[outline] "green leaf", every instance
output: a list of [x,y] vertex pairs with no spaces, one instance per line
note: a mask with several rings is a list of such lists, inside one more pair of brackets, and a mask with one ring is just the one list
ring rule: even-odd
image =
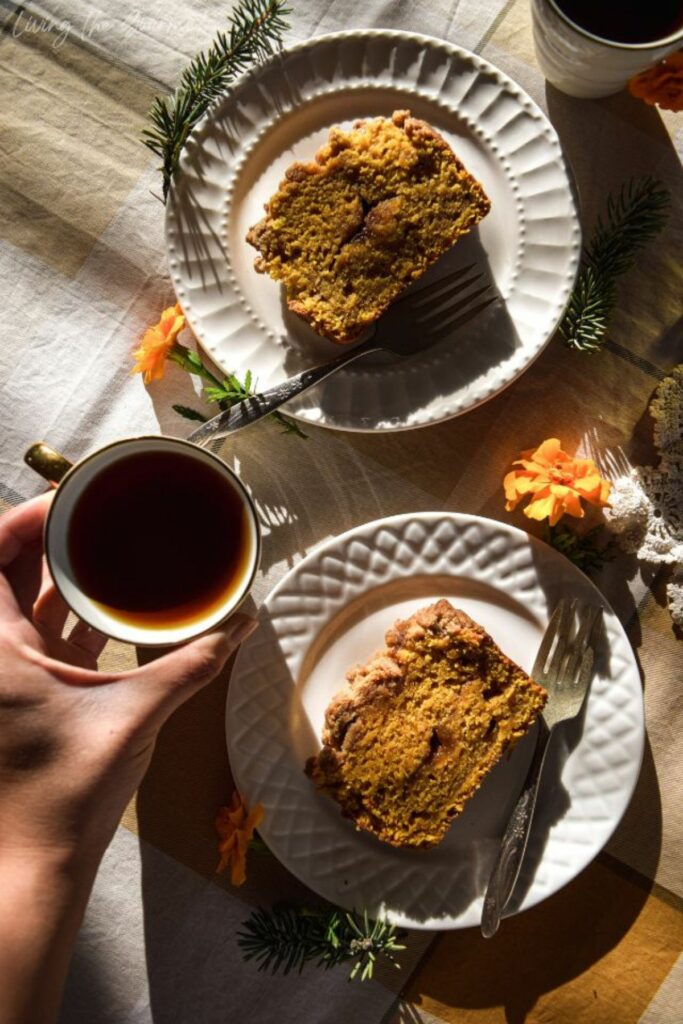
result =
[[249,848],[259,853],[271,853],[270,849],[258,833],[254,833],[249,841]]
[[[176,346],[169,357],[189,373],[200,376],[210,382],[203,388],[203,395],[208,402],[218,404],[221,409],[227,409],[252,395],[254,378],[251,370],[247,369],[243,384],[234,373],[228,373],[221,382],[206,368],[198,354],[184,346]],[[268,418],[278,423],[282,428],[283,433],[297,436],[303,439],[308,439],[308,435],[293,420],[276,410]],[[179,413],[191,419],[197,419],[201,414],[188,410],[193,415],[188,415],[188,411]],[[173,406],[178,411],[187,408]]]
[[606,543],[601,543],[598,538],[602,527],[596,527],[582,535],[576,534],[564,522],[552,527],[547,526],[545,536],[546,542],[566,557],[582,571],[587,575],[600,570],[617,555],[614,543],[611,539]]
[[188,348],[186,358],[189,366],[194,369],[195,372],[201,374],[204,369],[204,366],[200,358],[196,352]]
[[203,393],[207,401],[212,402],[220,402],[226,399],[227,393],[223,386],[206,386]]
[[269,418],[278,423],[283,427],[282,433],[293,435],[305,440],[309,440],[309,436],[304,432],[294,420],[277,411],[270,414]]

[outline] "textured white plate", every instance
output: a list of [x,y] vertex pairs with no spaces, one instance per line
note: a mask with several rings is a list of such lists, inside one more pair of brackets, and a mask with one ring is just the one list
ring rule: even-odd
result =
[[251,803],[262,802],[266,811],[260,830],[269,847],[289,870],[326,899],[348,908],[362,908],[408,927],[438,929],[471,926],[480,920],[483,893],[502,831],[518,794],[531,757],[533,740],[529,735],[493,771],[439,846],[428,850],[396,850],[355,829],[332,800],[316,792],[303,770],[306,758],[319,750],[325,707],[344,681],[345,670],[380,648],[385,630],[399,617],[444,596],[479,620],[507,654],[529,671],[550,613],[561,596],[571,595],[604,606],[604,640],[584,715],[553,738],[516,909],[525,909],[557,891],[584,868],[608,840],[626,808],[639,773],[644,737],[641,684],[634,656],[621,625],[598,591],[568,560],[521,531],[492,520],[451,513],[420,513],[371,522],[324,544],[298,564],[273,591],[260,611],[260,627],[239,651],[228,694],[226,724],[230,760],[237,786]]
[[253,269],[255,250],[245,242],[246,230],[263,216],[263,207],[294,160],[311,160],[331,126],[407,108],[435,126],[482,184],[492,201],[491,214],[423,277],[423,284],[474,261],[499,293],[500,301],[434,348],[403,362],[383,356],[353,364],[287,407],[306,421],[348,430],[402,429],[437,422],[468,410],[510,384],[542,350],[558,324],[573,286],[580,248],[580,230],[568,177],[555,131],[539,108],[515,83],[488,62],[456,46],[425,36],[379,30],[320,37],[285,52],[243,80],[210,110],[189,138],[167,209],[166,236],[171,274],[178,298],[199,341],[221,367],[242,374],[250,367],[262,390],[339,353],[339,348],[316,334],[286,308],[280,285]]

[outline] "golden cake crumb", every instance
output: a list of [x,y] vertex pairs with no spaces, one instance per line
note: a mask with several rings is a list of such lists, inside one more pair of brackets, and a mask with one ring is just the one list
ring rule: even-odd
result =
[[307,762],[306,770],[318,788],[334,798],[356,826],[395,846],[427,847],[438,843],[494,765],[529,730],[545,705],[547,693],[505,655],[481,626],[443,599],[390,628],[386,636],[387,648],[347,674],[348,683],[327,708],[322,750]]
[[392,117],[358,121],[350,131],[337,127],[330,130],[328,143],[319,150],[313,162],[292,164],[278,190],[266,205],[266,217],[248,231],[247,241],[261,252],[255,261],[256,269],[284,283],[289,308],[308,322],[319,333],[340,344],[353,340],[385,311],[401,292],[486,215],[491,205],[480,184],[470,175],[441,136],[425,122],[412,117],[408,111],[396,111]]

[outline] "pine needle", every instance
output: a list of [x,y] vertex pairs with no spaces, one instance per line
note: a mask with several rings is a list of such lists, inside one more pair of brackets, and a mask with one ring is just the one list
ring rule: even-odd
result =
[[657,236],[666,222],[670,194],[661,183],[649,177],[636,180],[632,179],[622,187],[618,196],[608,196],[605,218],[599,217],[591,241],[584,251],[580,273],[560,328],[560,333],[566,345],[574,350],[591,352],[598,350],[604,342],[609,320],[616,304],[616,280],[633,266],[638,252]]
[[316,908],[277,906],[269,911],[257,908],[243,924],[237,938],[245,960],[255,960],[259,970],[282,971],[286,974],[292,971],[301,971],[306,963],[314,962],[325,970],[345,962],[353,962],[349,980],[359,977],[363,981],[372,977],[374,965],[380,955],[399,968],[394,954],[406,948],[397,941],[399,937],[395,927],[383,921],[371,921],[366,912],[362,915],[345,913],[335,908]]
[[283,35],[288,27],[286,17],[290,12],[283,0],[240,0],[229,17],[228,32],[219,32],[210,49],[197,55],[182,73],[180,85],[170,97],[156,97],[149,114],[153,126],[144,130],[142,136],[143,143],[162,159],[163,202],[166,202],[173,176],[177,168],[181,152],[192,129],[204,114],[213,100],[222,94],[234,79],[254,63],[267,59],[281,46]]

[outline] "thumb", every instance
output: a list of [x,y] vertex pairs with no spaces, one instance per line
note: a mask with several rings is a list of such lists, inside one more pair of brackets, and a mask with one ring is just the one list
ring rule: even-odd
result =
[[137,669],[130,674],[129,678],[136,681],[149,699],[148,711],[153,714],[161,713],[164,719],[190,697],[218,676],[228,659],[242,642],[257,628],[258,622],[241,612],[231,618],[222,629],[200,637]]

